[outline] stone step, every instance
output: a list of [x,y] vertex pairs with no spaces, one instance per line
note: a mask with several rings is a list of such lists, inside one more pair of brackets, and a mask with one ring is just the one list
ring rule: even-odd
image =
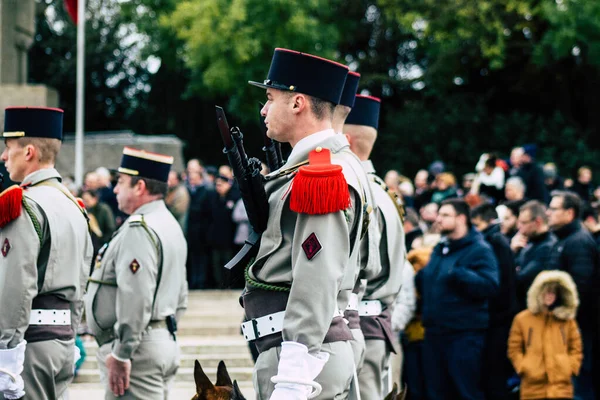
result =
[[[239,382],[252,382],[253,367],[226,367],[232,380],[236,380]],[[75,383],[100,383],[100,377],[97,369],[87,369],[79,371],[77,376],[74,380]],[[175,380],[177,382],[194,382],[193,368],[179,368]],[[204,372],[210,377],[216,376],[217,368],[203,368]]]
[[[245,367],[252,368],[254,364],[251,358],[247,353],[238,353],[220,354],[216,353],[206,354],[182,354],[180,358],[180,368],[193,368],[195,360],[198,360],[201,364],[203,368],[216,368],[221,360],[225,362],[227,368],[232,367]],[[96,357],[87,357],[80,370],[97,370],[97,364]]]

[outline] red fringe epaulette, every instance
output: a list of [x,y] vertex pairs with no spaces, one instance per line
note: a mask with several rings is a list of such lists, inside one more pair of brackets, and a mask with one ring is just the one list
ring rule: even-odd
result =
[[23,189],[17,185],[13,185],[0,193],[0,229],[5,227],[9,223],[17,218],[21,215],[23,195]]
[[76,199],[77,203],[82,210],[86,210],[86,207],[84,202],[82,198],[78,197]]
[[314,215],[319,214],[325,214],[344,210],[350,207],[350,196],[348,185],[342,172],[342,166],[331,164],[331,155],[330,151],[319,147],[309,153],[309,165],[300,167],[294,179],[291,190],[290,205],[291,210],[295,212]]

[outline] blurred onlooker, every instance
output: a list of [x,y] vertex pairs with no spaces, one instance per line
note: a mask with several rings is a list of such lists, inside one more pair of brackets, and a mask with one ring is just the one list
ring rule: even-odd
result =
[[443,161],[438,160],[431,163],[428,169],[429,176],[428,177],[428,181],[431,183],[435,181],[438,175],[445,171],[445,165]]
[[116,224],[114,216],[110,207],[106,204],[100,201],[99,195],[98,191],[86,189],[82,192],[81,197],[86,207],[88,214],[93,215],[96,221],[99,232],[95,232],[98,236],[100,246],[101,246],[109,242],[116,228]]
[[428,179],[430,174],[425,170],[419,170],[414,178],[415,192],[413,204],[415,210],[420,210],[422,206],[426,204],[431,202],[431,196],[432,192],[430,191]]
[[190,204],[188,210],[187,224],[188,258],[188,272],[187,281],[190,289],[202,289],[206,288],[209,263],[208,257],[209,251],[207,246],[206,221],[207,208],[206,203],[207,194],[210,190],[204,183],[203,175],[198,171],[193,169],[188,174],[188,189],[190,193]]
[[384,178],[384,181],[387,187],[391,190],[398,194],[400,194],[399,187],[399,178],[400,176],[397,170],[389,170],[386,174]]
[[127,218],[126,214],[119,210],[116,195],[114,192],[114,186],[112,183],[112,177],[111,172],[106,168],[100,167],[95,170],[95,172],[98,178],[98,189],[100,202],[107,204],[110,208],[117,222],[118,227],[122,221]]
[[522,178],[525,185],[525,198],[532,200],[538,200],[547,204],[549,200],[549,194],[546,188],[545,181],[545,176],[542,168],[536,161],[537,146],[534,144],[528,144],[523,147],[524,152],[521,158],[521,164],[519,170],[519,176]]
[[209,165],[205,167],[205,175],[204,173],[205,180],[206,185],[212,188],[214,188],[214,183],[216,178],[219,174],[217,166]]
[[183,232],[187,232],[187,227],[186,227],[188,211],[190,204],[190,195],[188,191],[182,183],[179,174],[175,171],[171,170],[169,174],[167,183],[168,185],[168,190],[165,199],[165,203],[170,212],[171,212],[182,228]]
[[233,181],[224,176],[218,176],[215,181],[215,191],[208,192],[207,199],[207,213],[205,214],[207,218],[207,245],[211,246],[212,260],[212,269],[214,281],[218,288],[225,287],[223,268],[233,257],[233,245],[236,225],[232,219],[233,210],[239,197],[231,191]]
[[454,198],[458,196],[456,186],[456,179],[452,173],[442,172],[437,175],[435,182],[435,188],[432,195],[431,201],[435,203],[439,204],[445,200],[450,198]]
[[573,187],[574,183],[573,179],[569,178],[565,178],[564,183],[563,185],[565,190],[569,190]]
[[234,208],[232,216],[233,220],[237,225],[233,243],[238,247],[242,247],[245,243],[246,239],[248,239],[250,232],[250,226],[248,216],[242,199],[239,199],[236,204]]
[[497,294],[490,299],[489,305],[490,321],[486,339],[485,352],[485,361],[487,378],[484,387],[486,400],[505,400],[510,396],[507,384],[508,378],[514,374],[512,367],[507,357],[507,342],[512,321],[517,311],[516,282],[516,274],[514,258],[508,240],[500,231],[500,225],[497,221],[498,216],[493,204],[482,204],[471,210],[471,222],[483,236],[485,241],[490,245],[498,262],[499,276],[499,288]]
[[485,332],[489,325],[489,299],[494,297],[498,289],[498,266],[493,252],[480,233],[472,228],[469,216],[469,207],[463,199],[450,199],[443,202],[440,208],[437,222],[445,239],[436,246],[426,267],[416,275],[415,282],[418,291],[422,297],[422,319],[425,330],[425,338],[423,346],[424,365],[428,398],[437,400],[452,399],[484,399],[483,388],[483,351],[485,343]]
[[229,180],[231,180],[234,178],[232,168],[228,165],[221,165],[218,170],[218,175],[224,177],[225,177]]
[[506,182],[505,189],[505,197],[507,201],[511,201],[522,200],[525,198],[526,187],[523,181],[520,177],[510,177]]
[[582,341],[575,318],[579,301],[575,284],[567,273],[556,271],[544,271],[537,276],[528,294],[527,309],[515,317],[510,334],[508,355],[521,378],[520,391],[520,399],[574,399],[572,378],[578,375],[582,361]]
[[472,188],[477,176],[475,173],[468,173],[462,176],[462,184],[461,191],[460,195],[461,197],[471,192]]
[[578,195],[571,192],[554,192],[548,210],[549,224],[550,228],[559,239],[551,250],[548,269],[557,269],[568,272],[576,283],[580,299],[580,306],[577,316],[577,321],[581,330],[584,349],[584,359],[580,373],[575,379],[575,392],[576,398],[587,399],[594,399],[594,379],[592,371],[597,327],[597,304],[598,296],[596,291],[598,268],[598,251],[594,240],[589,232],[583,228],[580,218],[580,213],[582,202]]
[[432,230],[432,228],[437,220],[439,205],[434,202],[427,204],[420,209],[420,214],[422,223],[421,228],[426,233]]
[[92,171],[87,173],[84,178],[83,188],[81,189],[86,190],[96,190],[100,187],[98,175],[94,172]]
[[595,208],[588,204],[584,206],[583,210],[582,215],[583,224],[592,235],[597,245],[598,249],[600,249],[600,224],[598,220],[598,213]]
[[505,208],[503,214],[501,218],[501,232],[506,236],[509,241],[515,236],[518,230],[517,222],[519,215],[519,208],[526,202],[523,200],[518,200],[514,201],[510,201],[503,204]]
[[509,176],[516,176],[518,175],[521,164],[522,155],[524,154],[524,150],[523,147],[516,147],[512,149],[509,160],[510,166],[509,172]]
[[563,179],[558,174],[557,166],[553,163],[546,163],[543,168],[545,179],[545,183],[548,193],[550,193],[555,190],[564,190]]
[[577,178],[570,190],[576,193],[585,203],[592,202],[594,199],[594,187],[592,181],[592,172],[590,168],[586,166],[583,166],[578,169]]
[[403,226],[404,226],[406,251],[410,251],[413,247],[413,241],[417,238],[423,236],[423,232],[419,225],[419,218],[416,212],[411,208],[406,208],[406,214],[404,220]]
[[404,208],[414,207],[414,188],[412,183],[409,179],[405,178],[406,179],[402,179],[398,187],[399,193],[404,203]]
[[496,204],[504,197],[503,190],[505,183],[505,171],[499,166],[497,166],[498,160],[497,156],[493,154],[483,154],[476,168],[479,172],[473,186],[473,193],[484,195],[493,199]]
[[547,211],[546,206],[537,200],[532,200],[521,206],[518,218],[518,232],[513,238],[511,242],[511,248],[516,255],[517,287],[517,298],[520,311],[526,308],[526,302],[527,292],[534,279],[541,271],[549,268],[548,262],[550,251],[556,242],[556,237],[549,231]]

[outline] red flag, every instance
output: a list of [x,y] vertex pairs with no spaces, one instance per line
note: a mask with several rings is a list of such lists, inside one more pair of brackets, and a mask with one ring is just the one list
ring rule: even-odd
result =
[[69,15],[75,24],[77,24],[78,4],[78,0],[64,0],[64,4],[67,11]]

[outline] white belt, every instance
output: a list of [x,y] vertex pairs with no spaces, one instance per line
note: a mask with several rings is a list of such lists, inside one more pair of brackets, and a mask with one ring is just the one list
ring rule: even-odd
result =
[[[246,341],[252,341],[268,335],[281,332],[283,329],[283,322],[285,314],[285,311],[281,311],[276,313],[270,314],[265,316],[250,320],[241,324],[242,332]],[[337,308],[334,313],[333,318],[338,317],[343,317],[343,313]]]
[[40,309],[32,309],[30,315],[29,325],[71,325],[71,310]]
[[349,310],[358,311],[359,297],[357,293],[351,293],[349,298],[349,302],[347,308],[346,306],[346,310]]
[[358,310],[360,316],[377,316],[381,314],[383,310],[381,302],[378,300],[368,300],[359,302]]

